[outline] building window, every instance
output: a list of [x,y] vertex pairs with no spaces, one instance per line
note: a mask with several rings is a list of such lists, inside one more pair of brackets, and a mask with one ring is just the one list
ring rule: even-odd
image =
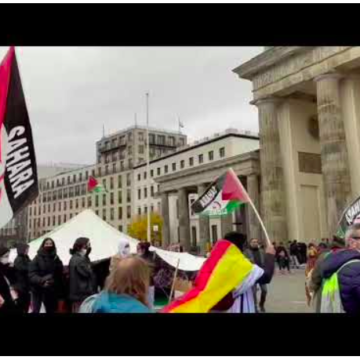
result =
[[138,200],[142,199],[141,198],[141,189],[138,189]]
[[82,206],[84,209],[85,205],[85,197],[83,197],[82,200]]
[[[32,207],[30,207],[30,212],[29,213],[31,217],[32,214]],[[35,210],[34,209],[34,211],[35,211]]]
[[131,175],[129,172],[127,175],[127,186],[131,186]]
[[189,157],[189,166],[193,166],[194,160],[192,156],[190,159]]
[[74,195],[74,187],[70,187],[69,190],[69,197],[73,197]]
[[198,157],[199,164],[202,164],[203,162],[203,154],[200,154]]
[[212,240],[213,244],[218,240],[217,225],[213,225],[211,226],[212,234]]
[[161,168],[157,168],[157,174],[158,176],[161,175]]
[[103,220],[106,221],[106,209],[103,209]]
[[121,220],[122,220],[123,215],[122,214],[122,207],[119,207],[118,210],[118,219]]
[[112,207],[110,210],[110,221],[113,221],[114,219],[114,210]]
[[52,205],[48,204],[48,212],[52,211],[51,210],[51,206]]
[[151,186],[151,197],[155,196],[154,195],[154,186]]
[[141,208],[139,206],[138,210],[138,214],[140,217],[141,213]]
[[92,205],[92,200],[91,196],[88,196],[88,202],[87,200],[88,204],[88,208],[90,208]]
[[122,191],[119,191],[118,194],[118,203],[121,204],[122,202]]
[[147,187],[145,187],[144,190],[144,197],[146,200],[147,196]]
[[53,212],[57,211],[56,210],[56,203],[53,203]]
[[131,217],[131,206],[127,206],[127,218],[130,219]]
[[102,180],[104,188],[107,189],[107,183],[106,179],[103,179],[103,182]]
[[118,228],[121,233],[123,230],[123,226],[121,225],[119,225]]
[[129,188],[127,191],[127,202],[131,202],[131,191]]
[[161,145],[165,145],[165,135],[158,135],[157,140],[158,138],[158,144]]
[[112,168],[113,173],[116,173],[116,163],[113,164],[113,170]]
[[155,144],[155,134],[149,134],[149,143],[151,144]]
[[169,138],[169,145],[174,147],[175,145],[175,137],[171,136]]
[[110,204],[113,205],[114,205],[114,194],[112,191],[110,194]]
[[98,207],[99,205],[99,197],[97,194],[95,197],[95,206]]
[[113,189],[114,187],[114,180],[112,176],[110,179],[110,189]]
[[172,171],[176,171],[176,163],[172,163]]
[[120,174],[118,177],[118,188],[122,188],[122,177]]
[[223,147],[219,149],[219,153],[220,157],[221,158],[225,157],[225,148]]
[[74,174],[73,177],[73,181],[75,184],[76,180],[76,174]]
[[75,207],[77,210],[79,206],[79,202],[77,198],[75,201]]
[[108,175],[109,173],[109,168],[107,164],[105,167],[105,175]]
[[59,215],[58,218],[58,225],[62,224],[61,223],[61,215]]
[[61,202],[59,202],[58,206],[58,210],[61,211]]
[[45,227],[46,223],[46,219],[44,218],[43,217],[43,222],[42,226]]
[[81,190],[81,194],[84,195],[86,194],[86,184],[82,184]]
[[99,215],[99,211],[97,209],[95,212],[98,217]]
[[138,177],[138,181],[141,181],[141,174],[139,172]]
[[148,210],[147,206],[145,206],[144,209],[144,214],[147,214]]
[[103,194],[102,199],[102,205],[105,206],[106,206],[106,194]]
[[[43,213],[46,213],[46,205],[43,205]],[[31,207],[30,209],[30,216],[31,214]]]
[[82,173],[80,173],[79,176],[79,180],[81,183],[82,179]]
[[56,224],[56,218],[57,217],[53,216],[53,220],[52,225],[55,226]]
[[67,208],[67,201],[64,201],[64,212]]
[[50,222],[51,220],[49,216],[48,219],[47,226],[50,226]]
[[167,174],[168,172],[168,165],[165,165],[164,169],[164,173]]
[[65,213],[63,217],[64,219],[64,224],[67,220],[67,217]]
[[95,170],[94,168],[91,172],[91,173],[94,178],[95,174]]
[[144,133],[143,132],[139,132],[138,135],[138,137],[139,141],[143,141],[144,139]]
[[98,175],[100,178],[101,174],[101,168],[99,165],[98,171]]
[[153,168],[150,172],[150,177],[152,178],[154,176],[154,172]]
[[208,155],[209,161],[212,161],[214,158],[214,152],[213,151],[209,151]]
[[143,177],[145,181],[147,178],[147,172],[144,172],[144,173]]
[[139,145],[138,150],[139,154],[144,154],[144,145]]

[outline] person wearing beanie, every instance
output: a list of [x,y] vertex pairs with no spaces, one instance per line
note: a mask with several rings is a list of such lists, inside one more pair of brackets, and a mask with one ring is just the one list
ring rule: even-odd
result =
[[57,310],[59,301],[63,295],[64,290],[63,264],[58,256],[56,247],[54,241],[50,238],[45,238],[41,245],[35,258],[30,262],[29,269],[29,278],[31,287],[32,297],[33,313],[39,313],[41,309],[41,305],[44,304],[46,313],[55,313]]
[[10,251],[5,245],[0,245],[0,313],[8,313],[17,312],[17,307],[15,302],[16,300],[16,294],[12,290],[9,278],[9,261]]
[[14,268],[15,272],[16,280],[14,287],[18,294],[18,299],[17,304],[20,312],[24,313],[28,313],[31,299],[30,294],[29,268],[29,266],[31,261],[28,255],[29,245],[24,243],[19,243],[17,246],[17,256],[14,262]]
[[84,237],[80,237],[75,242],[70,252],[72,256],[69,263],[69,270],[70,284],[69,299],[72,304],[72,312],[77,313],[83,301],[90,296],[96,293],[96,278],[89,257],[91,250],[90,240]]

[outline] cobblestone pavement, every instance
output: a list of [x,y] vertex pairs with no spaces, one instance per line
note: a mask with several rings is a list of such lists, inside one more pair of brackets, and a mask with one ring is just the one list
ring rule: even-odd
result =
[[268,313],[311,313],[312,309],[307,306],[305,292],[305,278],[303,268],[298,270],[292,270],[292,274],[283,275],[277,270],[270,285],[268,287],[268,295],[265,307]]

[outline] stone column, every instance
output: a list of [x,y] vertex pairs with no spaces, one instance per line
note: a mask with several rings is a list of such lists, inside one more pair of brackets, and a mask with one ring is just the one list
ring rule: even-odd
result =
[[329,235],[335,234],[338,221],[345,207],[351,199],[351,188],[349,166],[345,132],[340,103],[339,82],[341,78],[339,74],[333,73],[320,76],[315,79],[317,87],[317,98],[319,125],[321,152],[322,169],[325,195],[327,206],[327,219]]
[[169,198],[168,193],[165,192],[161,194],[161,211],[163,220],[162,233],[162,247],[166,249],[170,243],[170,226],[169,205]]
[[[199,238],[200,254],[205,256],[206,252],[206,244],[211,241],[210,228],[210,223],[209,218],[208,216],[200,215],[199,218],[199,233],[200,231]],[[198,195],[200,196],[204,193],[207,188],[207,184],[202,184],[198,186]]]
[[233,214],[227,214],[229,215],[225,215],[221,216],[221,232],[223,238],[228,232],[234,231],[233,230]]
[[[250,197],[259,213],[260,213],[259,202],[259,189],[258,174],[252,174],[247,177],[247,191]],[[260,225],[255,213],[250,205],[246,205],[247,209],[247,217],[248,229],[249,233],[247,235],[249,241],[252,238],[259,238],[260,234]]]
[[260,160],[262,181],[261,182],[262,209],[261,213],[271,241],[287,241],[286,207],[283,168],[281,156],[280,141],[277,114],[277,108],[279,100],[275,98],[266,98],[256,102],[259,112],[260,148]]
[[185,187],[178,190],[178,196],[179,218],[179,226],[180,242],[186,252],[190,251],[191,243],[190,238],[191,240],[190,227],[189,213],[188,198],[188,194]]

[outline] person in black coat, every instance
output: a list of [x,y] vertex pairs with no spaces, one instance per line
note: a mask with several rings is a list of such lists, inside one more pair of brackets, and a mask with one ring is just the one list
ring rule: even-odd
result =
[[29,266],[31,261],[28,255],[29,245],[27,244],[21,243],[17,245],[17,256],[14,262],[14,267],[16,280],[14,286],[15,290],[17,291],[18,297],[17,304],[20,312],[24,313],[28,313],[29,309],[30,301],[30,291],[29,270]]
[[90,259],[88,258],[91,251],[90,240],[87,238],[81,237],[76,240],[70,252],[72,256],[69,264],[70,286],[69,299],[72,304],[72,312],[74,313],[78,312],[81,304],[86,298],[96,293],[96,278],[92,268]]
[[9,313],[18,312],[17,307],[15,301],[16,297],[14,292],[12,292],[11,282],[10,280],[11,276],[9,276],[9,262],[10,250],[6,246],[0,245],[0,313]]
[[57,310],[59,301],[63,296],[64,287],[63,270],[63,265],[59,257],[58,258],[56,247],[54,241],[50,238],[46,238],[41,245],[36,256],[31,262],[29,268],[29,278],[32,289],[33,313],[39,313],[41,309],[41,304],[43,303],[47,313],[55,313]]

